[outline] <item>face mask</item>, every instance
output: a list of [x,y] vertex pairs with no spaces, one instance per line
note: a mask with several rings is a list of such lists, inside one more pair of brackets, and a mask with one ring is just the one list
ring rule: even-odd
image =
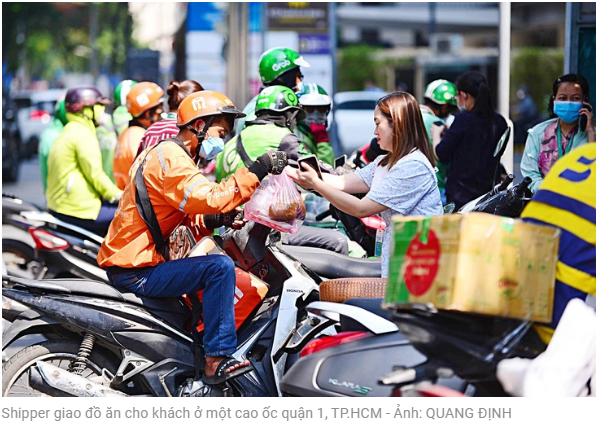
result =
[[102,120],[102,116],[104,115],[105,110],[105,106],[101,104],[96,104],[92,106],[87,106],[82,109],[82,114],[91,120],[92,120],[95,126],[99,126]]
[[554,113],[563,121],[570,124],[574,123],[578,120],[580,115],[579,112],[583,105],[583,102],[554,101]]
[[106,113],[102,113],[99,118],[96,119],[98,125],[101,126],[106,126],[110,121],[110,115]]
[[200,156],[208,160],[215,158],[219,153],[223,151],[225,144],[223,138],[215,138],[210,136],[203,141],[201,147],[199,155]]
[[326,124],[326,122],[327,114],[323,112],[319,111],[315,111],[311,113],[307,113],[307,115],[304,121],[308,124],[310,125],[311,123],[318,124]]
[[303,91],[304,85],[302,81],[301,81],[295,86],[294,91],[295,93],[299,93]]
[[[468,110],[463,106],[460,105],[460,101],[459,103],[457,98],[457,105],[460,111],[463,112]],[[465,101],[467,100],[465,99],[464,99]]]

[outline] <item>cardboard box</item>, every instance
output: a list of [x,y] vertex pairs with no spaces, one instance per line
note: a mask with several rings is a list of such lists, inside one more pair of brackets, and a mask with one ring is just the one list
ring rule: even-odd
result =
[[384,306],[390,308],[399,303],[433,303],[437,308],[524,319],[530,315],[531,320],[539,322],[551,322],[555,281],[555,272],[560,230],[484,213],[471,213],[426,217],[395,217],[393,221],[393,236],[386,294]]

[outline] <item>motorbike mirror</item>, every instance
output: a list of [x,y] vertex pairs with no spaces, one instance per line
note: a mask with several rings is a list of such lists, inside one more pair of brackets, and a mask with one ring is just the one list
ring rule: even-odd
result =
[[493,187],[498,184],[499,178],[500,161],[499,160],[503,154],[507,146],[507,143],[509,139],[511,131],[511,129],[508,125],[505,131],[499,140],[494,151],[493,156],[498,159],[494,173]]
[[509,125],[499,140],[494,151],[493,156],[498,158],[502,156],[504,150],[510,136],[511,128],[510,129]]

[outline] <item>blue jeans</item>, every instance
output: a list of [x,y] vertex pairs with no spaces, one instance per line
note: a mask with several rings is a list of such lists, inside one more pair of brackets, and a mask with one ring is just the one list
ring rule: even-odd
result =
[[221,255],[209,255],[198,257],[192,257],[166,262],[151,268],[117,274],[108,272],[109,279],[113,286],[145,297],[178,297],[185,294],[203,290],[202,299],[204,322],[204,335],[203,339],[205,355],[211,357],[228,355],[235,352],[237,343],[234,310],[234,300],[236,276],[233,261],[228,257]]

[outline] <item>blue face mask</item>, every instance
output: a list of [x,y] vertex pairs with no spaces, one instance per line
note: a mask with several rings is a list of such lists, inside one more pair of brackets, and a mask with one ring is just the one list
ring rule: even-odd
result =
[[578,113],[583,106],[583,102],[554,101],[554,112],[560,119],[566,123],[571,124],[575,123],[579,118],[580,114]]
[[219,153],[223,151],[225,144],[223,138],[215,138],[210,136],[203,141],[201,147],[199,155],[200,156],[208,160],[215,158]]

